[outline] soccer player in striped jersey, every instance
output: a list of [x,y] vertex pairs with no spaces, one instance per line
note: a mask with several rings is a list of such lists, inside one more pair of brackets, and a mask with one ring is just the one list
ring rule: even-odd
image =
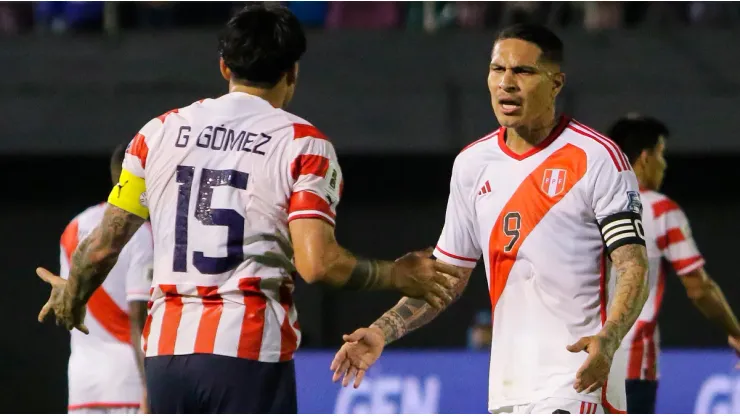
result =
[[[488,411],[495,413],[613,413],[625,410],[624,375],[616,352],[621,341],[638,316],[646,298],[647,260],[641,224],[641,210],[637,180],[626,158],[613,141],[569,117],[556,115],[555,98],[564,86],[565,75],[561,70],[563,44],[555,34],[541,26],[520,25],[502,30],[494,43],[488,75],[492,106],[501,128],[466,147],[456,158],[453,168],[445,222],[434,254],[439,261],[464,269],[466,277],[456,284],[458,297],[477,262],[483,256],[492,307],[492,331]],[[358,386],[366,369],[379,357],[384,345],[431,321],[439,312],[422,301],[405,298],[371,325],[347,336],[331,367],[346,385],[354,377]],[[608,275],[607,258],[616,265],[616,275]],[[607,284],[616,278],[616,287],[607,291]]]
[[668,264],[679,277],[689,297],[702,314],[728,334],[729,345],[740,351],[740,325],[717,283],[711,279],[704,267],[706,263],[693,238],[688,218],[677,203],[659,192],[667,166],[664,155],[669,129],[655,117],[629,116],[616,120],[609,130],[609,135],[621,148],[631,162],[640,185],[640,194],[643,205],[643,220],[649,264],[649,297],[637,321],[622,342],[620,348],[627,358],[626,387],[629,413],[654,413],[659,374],[660,340],[657,319],[661,307],[665,284],[665,277]]
[[292,298],[295,270],[306,281],[359,290],[392,289],[441,307],[450,302],[452,284],[445,275],[463,276],[455,267],[431,260],[431,251],[411,253],[395,261],[361,259],[338,245],[334,231],[336,212],[344,184],[334,148],[325,134],[307,121],[283,110],[295,93],[300,59],[306,49],[306,38],[298,19],[285,7],[261,3],[246,6],[229,21],[219,38],[220,73],[229,83],[229,92],[219,98],[202,100],[154,118],[142,128],[129,145],[118,184],[113,188],[100,226],[82,241],[72,257],[68,284],[44,273],[53,288],[49,303],[59,323],[70,330],[81,325],[85,302],[105,278],[125,243],[151,215],[154,238],[154,270],[150,312],[145,329],[146,375],[151,411],[158,413],[296,413],[297,409],[293,355],[300,342],[300,327]]

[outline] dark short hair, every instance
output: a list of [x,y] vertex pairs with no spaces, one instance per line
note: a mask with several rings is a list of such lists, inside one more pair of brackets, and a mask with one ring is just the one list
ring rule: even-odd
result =
[[236,78],[248,85],[265,88],[274,87],[286,72],[290,71],[306,51],[307,43],[304,31],[299,21],[293,13],[283,6],[259,3],[246,6],[231,18],[219,35],[219,54]]
[[607,133],[608,136],[618,145],[628,158],[631,163],[635,163],[644,150],[651,151],[655,149],[658,143],[660,136],[669,137],[669,131],[665,124],[655,118],[634,115],[622,117],[612,124]]
[[111,163],[111,167],[116,166],[119,168],[122,166],[127,146],[128,145],[122,144],[116,147],[112,153],[110,163]]
[[557,64],[562,64],[564,57],[564,48],[563,43],[557,35],[545,26],[530,24],[516,24],[503,29],[499,33],[496,38],[496,43],[502,40],[509,39],[518,39],[535,44],[539,47],[542,52],[541,59]]

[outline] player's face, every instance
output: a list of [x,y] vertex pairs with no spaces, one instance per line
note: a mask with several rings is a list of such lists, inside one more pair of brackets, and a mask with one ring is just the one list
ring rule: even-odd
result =
[[661,188],[667,166],[664,155],[665,151],[665,142],[663,137],[661,136],[652,152],[648,152],[646,156],[646,172],[648,175],[647,185],[650,189],[657,190]]
[[564,82],[564,74],[560,73],[557,65],[546,63],[540,60],[541,51],[539,47],[532,43],[518,39],[505,39],[495,43],[489,68],[488,85],[495,115],[501,125],[510,128],[536,125],[552,117],[556,96],[559,92]]

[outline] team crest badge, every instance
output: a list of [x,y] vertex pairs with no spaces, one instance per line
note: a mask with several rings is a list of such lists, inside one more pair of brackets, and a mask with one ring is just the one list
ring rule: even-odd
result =
[[563,192],[565,188],[566,176],[567,173],[565,169],[546,169],[544,173],[541,188],[544,193],[551,197],[555,197]]

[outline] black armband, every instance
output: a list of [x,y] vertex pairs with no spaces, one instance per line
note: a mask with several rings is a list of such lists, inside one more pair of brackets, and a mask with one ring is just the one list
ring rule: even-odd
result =
[[344,286],[345,289],[352,290],[367,290],[376,289],[380,280],[380,263],[376,260],[370,260],[358,258],[357,262]]
[[617,248],[629,244],[637,244],[645,246],[645,237],[644,230],[640,214],[630,211],[626,212],[622,212],[608,216],[599,225],[600,230],[608,255]]

